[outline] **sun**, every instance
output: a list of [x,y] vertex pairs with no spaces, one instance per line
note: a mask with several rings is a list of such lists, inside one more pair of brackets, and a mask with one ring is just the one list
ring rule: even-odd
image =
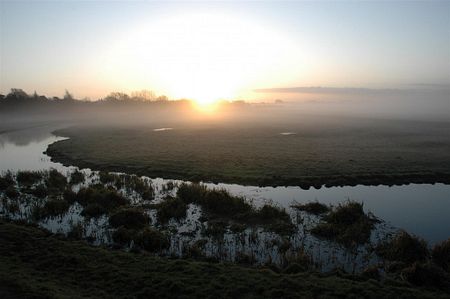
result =
[[198,106],[210,106],[219,100],[236,98],[242,91],[257,83],[262,78],[281,78],[281,73],[274,66],[289,58],[285,50],[294,48],[282,35],[259,23],[240,17],[215,13],[184,13],[158,20],[151,20],[144,23],[113,46],[107,60],[109,77],[115,78],[117,83],[130,89],[151,88],[166,94],[173,98],[185,98],[195,100]]

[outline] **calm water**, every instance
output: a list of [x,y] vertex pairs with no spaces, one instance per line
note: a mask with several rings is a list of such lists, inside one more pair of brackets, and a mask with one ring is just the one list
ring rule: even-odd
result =
[[[390,187],[386,186],[373,186],[337,187],[303,190],[297,187],[263,187],[245,186],[230,184],[207,184],[211,186],[226,188],[234,194],[242,195],[254,200],[254,204],[258,205],[266,201],[271,201],[285,207],[290,205],[294,202],[304,202],[316,200],[326,203],[335,204],[350,199],[364,202],[366,210],[370,211],[380,218],[398,227],[423,237],[432,243],[446,239],[450,237],[450,185],[438,184],[414,184]],[[46,126],[37,128],[21,130],[0,134],[0,171],[13,170],[41,170],[53,167],[64,172],[69,169],[58,163],[51,162],[49,157],[43,154],[49,144],[64,139],[50,133],[55,127]],[[154,180],[159,184],[164,180],[159,178]]]

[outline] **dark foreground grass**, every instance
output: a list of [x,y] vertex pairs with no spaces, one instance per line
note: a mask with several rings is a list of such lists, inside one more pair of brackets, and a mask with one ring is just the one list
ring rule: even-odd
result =
[[[49,145],[47,152],[54,160],[65,164],[107,171],[115,171],[171,179],[233,183],[248,185],[290,185],[305,188],[313,187],[365,184],[365,185],[450,182],[450,136],[446,126],[428,123],[374,122],[365,123],[343,123],[332,125],[286,123],[275,125],[239,125],[221,124],[198,126],[183,124],[170,131],[154,132],[152,127],[117,127],[75,128],[59,131],[57,134],[71,138]],[[288,129],[298,134],[287,136],[279,135]]]
[[310,272],[291,274],[274,272],[268,269],[251,268],[228,264],[200,262],[188,260],[175,260],[92,247],[83,242],[67,240],[33,227],[0,221],[0,297],[5,298],[448,298],[450,294],[440,290],[414,287],[407,283],[387,279],[382,281],[341,274],[322,275]]

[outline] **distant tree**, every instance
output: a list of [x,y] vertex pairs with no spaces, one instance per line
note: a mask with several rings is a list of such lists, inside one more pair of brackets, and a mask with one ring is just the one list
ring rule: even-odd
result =
[[65,94],[63,98],[65,100],[74,100],[74,98],[72,94],[66,89],[65,92]]
[[159,96],[155,99],[158,101],[168,101],[168,97],[164,95],[160,95],[162,96]]
[[128,94],[121,92],[113,92],[109,94],[104,100],[109,101],[125,101],[130,100],[130,96],[129,98]]
[[24,91],[22,89],[12,88],[10,94],[8,96],[10,95],[16,98],[28,98],[28,94]]
[[150,101],[155,100],[156,96],[154,92],[149,90],[142,90],[140,91],[136,91],[132,93],[132,98],[133,100],[144,101]]

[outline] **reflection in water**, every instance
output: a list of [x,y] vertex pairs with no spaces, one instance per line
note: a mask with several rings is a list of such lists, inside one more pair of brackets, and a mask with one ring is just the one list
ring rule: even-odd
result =
[[0,134],[0,171],[13,170],[11,171],[24,170],[40,170],[54,168],[61,170],[67,169],[59,163],[50,162],[50,157],[44,154],[49,144],[58,141],[66,139],[66,138],[56,136],[50,132],[58,128],[56,127],[43,126],[35,128],[19,130]]
[[161,128],[157,128],[152,130],[156,132],[160,131],[164,131],[173,130],[173,128],[168,127],[165,127]]
[[[447,213],[450,209],[450,185],[438,184],[413,184],[401,186],[374,186],[336,187],[304,190],[298,187],[264,187],[244,186],[232,184],[208,184],[208,186],[225,188],[235,195],[242,195],[253,200],[255,205],[260,205],[267,201],[272,201],[281,206],[288,207],[293,201],[304,202],[317,200],[324,203],[336,204],[349,199],[364,202],[365,209],[372,212],[379,217],[397,227],[403,228],[410,232],[423,237],[432,243],[447,239],[450,235],[450,218]],[[0,171],[11,170],[38,170],[55,168],[64,172],[75,167],[66,168],[59,163],[51,162],[49,157],[43,154],[49,144],[66,138],[54,136],[50,132],[56,128],[45,127],[0,134]],[[161,185],[165,180],[159,178],[153,180],[154,184]]]
[[56,129],[55,127],[43,126],[35,127],[31,129],[23,129],[15,130],[7,132],[0,134],[0,150],[9,144],[17,146],[27,146],[31,143],[40,143],[44,141],[49,138],[54,138],[55,136],[50,132]]

